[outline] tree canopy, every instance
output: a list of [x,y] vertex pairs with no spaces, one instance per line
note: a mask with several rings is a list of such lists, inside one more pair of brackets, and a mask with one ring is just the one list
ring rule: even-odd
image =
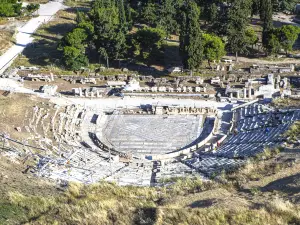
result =
[[200,17],[200,10],[196,3],[192,1],[188,1],[183,10],[182,17],[181,29],[180,38],[180,43],[181,55],[184,67],[188,69],[193,70],[199,68],[203,60],[203,50],[202,33],[200,27],[199,21]]
[[0,0],[0,17],[12,17],[20,15],[21,13],[22,4],[20,3],[16,0]]
[[249,23],[249,20],[251,12],[251,0],[235,0],[232,6],[229,11],[228,15],[228,19],[227,34],[228,38],[227,45],[229,50],[237,54],[240,53],[247,53],[247,42],[248,40],[246,35],[247,31],[247,27]]
[[299,34],[298,29],[292,26],[284,26],[280,28],[273,28],[272,11],[283,10],[285,4],[295,2],[286,0],[229,0],[225,2],[220,0],[148,0],[144,1],[132,0],[96,0],[92,3],[91,10],[87,13],[77,12],[76,23],[76,28],[65,36],[61,42],[59,49],[64,51],[64,47],[68,47],[63,55],[65,63],[70,68],[78,68],[76,64],[69,63],[71,54],[78,56],[84,53],[87,59],[79,58],[82,65],[89,60],[94,60],[90,55],[98,55],[100,63],[106,64],[107,68],[113,62],[119,62],[124,59],[134,59],[149,65],[156,59],[163,57],[166,40],[179,34],[179,51],[183,67],[192,70],[199,69],[204,60],[211,61],[218,60],[228,52],[237,54],[249,54],[253,52],[256,44],[260,41],[258,32],[251,24],[251,17],[255,14],[259,15],[261,20],[263,50],[269,54],[278,53],[282,48],[287,52],[291,50]]
[[208,34],[203,34],[202,37],[203,37],[204,49],[204,57],[209,63],[214,60],[220,60],[226,53],[225,48],[225,44],[222,40],[222,39],[217,36]]

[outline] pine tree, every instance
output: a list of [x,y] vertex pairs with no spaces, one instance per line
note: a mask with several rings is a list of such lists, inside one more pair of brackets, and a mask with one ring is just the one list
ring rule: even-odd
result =
[[247,41],[246,32],[251,12],[251,0],[235,0],[230,9],[228,15],[228,22],[227,31],[228,41],[227,46],[231,52],[237,53],[236,54],[236,62],[237,60],[238,53],[247,53]]
[[200,15],[200,10],[197,5],[194,1],[188,0],[185,5],[183,11],[180,38],[180,50],[184,68],[188,68],[192,71],[199,68],[203,60],[203,52],[202,35],[200,27],[199,19]]
[[260,18],[263,23],[262,42],[265,47],[268,45],[268,41],[270,33],[273,28],[273,22],[272,18],[273,10],[272,0],[261,0],[260,7]]
[[119,19],[121,27],[126,28],[127,30],[128,26],[126,16],[124,4],[124,0],[117,0],[117,4],[119,15]]
[[160,12],[160,26],[166,31],[167,35],[169,35],[177,31],[178,29],[178,25],[176,19],[176,10],[175,5],[173,0],[163,0]]
[[124,8],[122,0],[118,0],[118,2],[111,0],[97,0],[94,4],[93,8],[91,12],[91,16],[94,22],[94,36],[93,40],[94,44],[100,55],[99,56],[106,59],[108,66],[108,59],[118,60],[124,55],[126,48],[126,40],[125,35],[127,31],[126,26],[126,17]]
[[125,6],[125,12],[126,18],[128,25],[128,30],[131,30],[133,26],[132,10],[129,3],[128,2]]

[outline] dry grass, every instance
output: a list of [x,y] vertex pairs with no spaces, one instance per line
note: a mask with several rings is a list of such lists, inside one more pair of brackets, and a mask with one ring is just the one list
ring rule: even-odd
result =
[[0,32],[0,55],[2,55],[11,45],[12,47],[12,43],[14,32],[2,30]]
[[71,8],[65,10],[61,10],[58,12],[53,20],[39,28],[34,35],[35,40],[32,45],[28,47],[24,50],[22,55],[20,56],[14,61],[13,66],[21,66],[19,65],[27,66],[31,66],[44,67],[48,71],[54,71],[52,72],[60,71],[56,65],[61,65],[61,53],[57,49],[58,44],[60,40],[63,36],[74,28],[75,24],[76,10]]
[[[19,214],[12,217],[22,223],[35,224],[162,224],[248,224],[287,224],[291,223],[298,224],[300,221],[298,206],[290,202],[278,197],[269,199],[264,195],[259,195],[255,199],[251,196],[232,187],[223,188],[221,184],[205,184],[197,180],[184,179],[176,181],[176,183],[166,188],[120,187],[113,183],[101,182],[97,184],[87,186],[76,183],[70,183],[68,188],[64,193],[52,195],[28,194],[26,194],[19,189],[7,191],[9,198],[8,203],[10,207],[14,207]],[[249,166],[246,170],[250,173],[254,170],[254,166]],[[0,222],[1,220],[1,209],[0,211]]]
[[[50,197],[46,198],[38,197],[27,197],[19,193],[11,193],[10,203],[25,209],[27,213],[27,223],[32,224],[129,224],[204,224],[276,224],[299,223],[299,210],[294,204],[277,199],[267,205],[255,208],[243,207],[227,208],[218,206],[208,207],[176,207],[160,206],[155,199],[155,195],[147,196],[148,190],[141,188],[137,188],[119,187],[115,185],[106,183],[90,186],[75,187],[77,193],[74,193],[74,185],[67,190],[65,195],[56,198]],[[122,194],[126,192],[126,195]]]
[[29,118],[31,118],[34,106],[45,107],[44,102],[47,102],[47,100],[41,99],[31,95],[21,94],[10,94],[8,97],[0,96],[0,132],[8,132],[12,138],[22,139],[29,136],[26,132],[18,132],[14,129],[17,127],[24,127],[24,125],[28,125]]
[[300,121],[296,121],[284,134],[285,137],[287,138],[288,142],[293,143],[298,143],[300,135]]
[[292,166],[290,162],[286,162],[284,161],[282,162],[275,159],[269,159],[271,160],[263,161],[256,161],[250,162],[243,167],[238,170],[240,171],[236,171],[232,173],[225,175],[225,178],[228,182],[237,187],[242,187],[243,185],[248,183],[252,181],[257,181],[261,182],[261,180],[268,178],[268,177],[278,173]]
[[300,101],[295,99],[286,98],[284,99],[279,98],[272,101],[272,106],[276,107],[277,108],[299,108],[300,106]]
[[0,161],[0,202],[3,200],[8,200],[10,192],[18,192],[24,195],[41,196],[47,197],[45,196],[50,196],[60,193],[55,189],[54,185],[49,182],[33,176],[29,174],[24,175],[21,171],[25,169],[25,165],[22,163],[17,164],[10,161],[1,156]]
[[25,2],[32,3],[45,4],[49,2],[49,0],[28,0]]

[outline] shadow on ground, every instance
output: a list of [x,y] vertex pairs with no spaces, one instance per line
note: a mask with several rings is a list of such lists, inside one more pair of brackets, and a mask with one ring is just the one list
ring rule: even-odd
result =
[[277,191],[290,195],[299,194],[300,192],[300,173],[297,174],[292,176],[290,176],[276,180],[261,188],[261,191],[265,192],[268,191],[268,192]]
[[194,208],[204,208],[212,206],[216,201],[216,199],[212,198],[214,199],[208,199],[196,201],[189,205],[189,207]]
[[75,27],[75,24],[69,23],[61,23],[59,24],[58,24],[45,28],[46,31],[52,34],[59,35],[64,35],[69,32],[73,30],[72,29]]
[[156,208],[141,208],[136,211],[134,220],[135,224],[152,225],[156,224],[155,223],[156,214],[157,214]]
[[56,65],[60,65],[61,59],[61,52],[57,50],[57,43],[42,39],[43,40],[39,40],[33,44],[28,45],[25,49],[24,48],[23,54],[28,60],[30,64],[35,65],[42,66],[46,66],[51,64]]

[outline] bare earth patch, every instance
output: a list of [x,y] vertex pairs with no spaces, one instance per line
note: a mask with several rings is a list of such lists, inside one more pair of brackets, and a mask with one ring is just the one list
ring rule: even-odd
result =
[[0,30],[0,55],[1,55],[8,49],[12,46],[12,40],[14,32],[10,31]]

